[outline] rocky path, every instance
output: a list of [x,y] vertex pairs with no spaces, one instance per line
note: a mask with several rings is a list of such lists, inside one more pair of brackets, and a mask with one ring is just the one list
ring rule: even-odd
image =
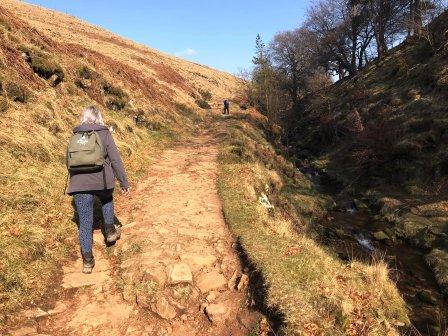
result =
[[217,165],[217,145],[210,136],[203,134],[193,142],[165,151],[149,169],[149,176],[133,190],[131,199],[120,199],[117,203],[118,217],[123,222],[122,239],[113,247],[105,250],[101,232],[95,232],[95,255],[97,264],[92,275],[80,274],[81,260],[64,268],[63,287],[66,298],[60,298],[53,307],[43,307],[26,312],[28,319],[28,324],[12,331],[12,335],[185,335],[248,335],[258,318],[257,313],[250,311],[247,290],[248,277],[243,274],[239,260],[233,247],[234,243],[223,219],[220,200],[216,189]]

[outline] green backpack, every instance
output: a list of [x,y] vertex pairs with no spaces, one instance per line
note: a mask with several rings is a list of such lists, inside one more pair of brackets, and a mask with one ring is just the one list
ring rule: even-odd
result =
[[70,173],[89,173],[103,171],[105,161],[104,148],[101,140],[98,134],[94,131],[88,131],[86,132],[77,132],[70,138],[67,150],[67,159],[66,157],[67,168]]

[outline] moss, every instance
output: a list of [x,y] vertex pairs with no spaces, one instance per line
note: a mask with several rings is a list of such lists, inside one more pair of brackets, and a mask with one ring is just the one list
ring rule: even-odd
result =
[[7,95],[11,100],[23,103],[27,102],[28,98],[28,94],[25,88],[18,84],[13,82],[8,82],[5,87],[5,88]]

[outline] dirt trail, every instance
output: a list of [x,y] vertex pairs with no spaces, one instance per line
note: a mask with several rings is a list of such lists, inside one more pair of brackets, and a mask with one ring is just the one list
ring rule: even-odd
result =
[[12,331],[12,335],[227,335],[248,335],[259,315],[248,308],[247,277],[243,275],[239,260],[233,247],[234,243],[223,219],[221,205],[216,187],[218,146],[208,134],[202,134],[193,142],[165,151],[149,169],[149,176],[133,190],[131,199],[121,200],[117,203],[118,217],[123,223],[121,240],[106,253],[101,233],[96,231],[94,252],[97,264],[92,275],[80,274],[81,260],[64,268],[63,283],[65,298],[60,298],[53,307],[43,307],[26,312],[29,324]]

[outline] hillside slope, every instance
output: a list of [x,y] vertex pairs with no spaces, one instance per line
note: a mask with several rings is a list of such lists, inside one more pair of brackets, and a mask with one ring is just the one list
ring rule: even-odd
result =
[[300,110],[289,116],[288,136],[290,148],[297,159],[328,175],[342,184],[342,193],[348,197],[362,199],[379,218],[387,223],[386,228],[375,234],[390,245],[398,246],[404,242],[423,249],[428,265],[432,268],[442,291],[448,295],[448,208],[447,204],[448,166],[448,121],[447,117],[448,79],[447,63],[448,49],[447,37],[448,27],[448,11],[429,25],[426,39],[410,38],[392,51],[384,59],[373,62],[355,77],[339,82],[328,88],[305,99]]
[[[63,195],[66,172],[64,165],[64,152],[67,139],[82,108],[93,103],[105,109],[105,122],[113,128],[114,136],[124,157],[132,181],[136,181],[146,170],[146,166],[160,150],[192,132],[204,113],[197,103],[212,103],[233,95],[239,84],[236,78],[228,74],[173,57],[123,39],[103,30],[68,16],[16,1],[6,0],[0,3],[0,154],[2,160],[0,170],[0,320],[25,304],[37,303],[44,294],[54,290],[49,284],[56,284],[55,278],[60,272],[60,261],[77,254],[76,227],[72,221],[73,211],[69,198]],[[140,122],[136,126],[131,118],[138,114]]]

